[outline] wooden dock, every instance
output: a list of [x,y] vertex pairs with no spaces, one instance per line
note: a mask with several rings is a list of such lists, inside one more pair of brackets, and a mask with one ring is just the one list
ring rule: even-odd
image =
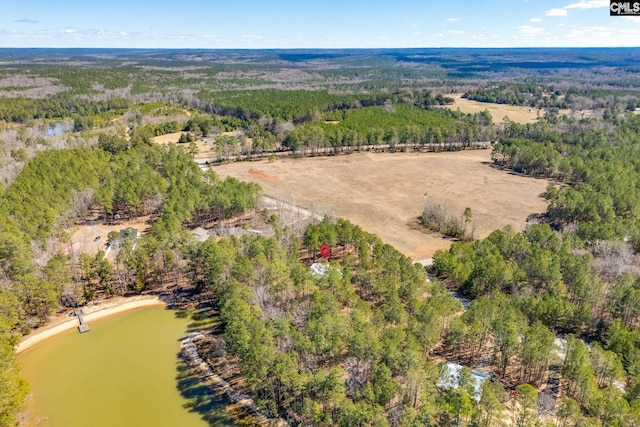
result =
[[90,327],[89,326],[84,320],[83,315],[81,310],[76,310],[75,313],[78,318],[79,322],[79,324],[78,329],[80,333],[82,333],[90,331]]

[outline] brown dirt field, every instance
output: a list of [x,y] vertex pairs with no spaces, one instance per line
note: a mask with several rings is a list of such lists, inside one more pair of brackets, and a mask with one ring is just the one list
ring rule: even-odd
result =
[[478,113],[486,109],[492,116],[494,123],[503,123],[505,115],[512,121],[519,123],[533,123],[537,121],[537,110],[534,108],[524,107],[502,104],[488,103],[475,101],[462,98],[462,94],[451,95],[455,101],[452,105],[445,106],[454,110],[459,109],[464,113]]
[[[434,153],[371,153],[299,159],[282,159],[272,162],[241,162],[215,166],[214,170],[222,177],[233,176],[242,180],[260,183],[265,194],[316,212],[346,218],[382,239],[415,260],[431,257],[436,250],[449,248],[451,240],[425,231],[415,223],[427,199],[444,202],[451,207],[453,213],[462,215],[465,207],[471,207],[476,225],[476,237],[481,238],[509,223],[520,230],[524,227],[528,214],[545,212],[546,202],[539,196],[545,191],[548,181],[519,176],[490,167],[490,150]],[[260,179],[261,175],[278,178],[274,180]]]

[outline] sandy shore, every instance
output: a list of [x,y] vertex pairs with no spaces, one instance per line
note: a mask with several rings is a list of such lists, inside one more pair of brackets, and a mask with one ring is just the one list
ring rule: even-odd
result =
[[[122,297],[109,299],[97,305],[91,305],[83,308],[84,318],[87,323],[106,317],[137,308],[166,304],[156,296],[137,296],[126,298]],[[16,352],[19,353],[46,339],[68,330],[77,328],[78,324],[78,320],[75,316],[69,317],[67,313],[56,317],[47,325],[34,331],[30,334],[24,337],[20,343],[16,346]]]

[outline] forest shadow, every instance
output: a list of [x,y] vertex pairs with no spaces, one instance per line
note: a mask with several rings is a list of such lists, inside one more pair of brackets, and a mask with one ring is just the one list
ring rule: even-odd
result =
[[240,406],[232,403],[222,391],[216,392],[214,386],[210,385],[204,374],[198,373],[191,369],[187,365],[178,353],[179,360],[176,377],[177,387],[180,393],[187,401],[183,406],[187,410],[198,414],[211,426],[253,426],[262,424]]
[[[254,426],[261,424],[241,407],[230,402],[223,390],[217,388],[207,379],[206,374],[195,369],[191,369],[179,352],[176,378],[177,388],[180,393],[187,401],[183,406],[191,412],[198,413],[210,426]],[[175,316],[183,319],[188,318],[192,321],[187,325],[187,334],[207,330],[212,328],[219,323],[218,311],[211,306],[202,306],[193,310],[176,310]]]
[[177,387],[181,395],[188,401],[183,406],[188,410],[199,414],[209,425],[216,426],[232,426],[237,425],[236,417],[227,410],[228,402],[222,393],[214,393],[212,389],[206,383],[206,378],[195,373],[181,360],[177,368]]
[[219,323],[219,318],[218,311],[212,307],[208,306],[204,306],[190,311],[190,318],[192,322],[187,326],[187,332],[189,333],[196,332],[212,328]]
[[187,333],[199,332],[212,328],[220,322],[218,312],[217,310],[210,306],[202,306],[195,309],[178,309],[174,310],[175,317],[179,319],[188,319],[192,321],[187,326]]

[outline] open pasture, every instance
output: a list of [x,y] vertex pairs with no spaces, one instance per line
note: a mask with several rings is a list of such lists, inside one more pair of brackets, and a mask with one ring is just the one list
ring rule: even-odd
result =
[[451,213],[462,215],[465,207],[471,207],[476,228],[475,237],[484,237],[494,230],[510,224],[519,230],[523,228],[529,214],[545,212],[546,202],[540,196],[545,191],[548,181],[520,176],[491,168],[490,150],[471,151],[434,153],[372,153],[297,159],[282,159],[272,162],[240,162],[215,166],[214,170],[222,177],[232,176],[245,181],[258,182],[262,187],[265,194],[316,212],[346,218],[416,260],[431,257],[436,250],[449,248],[451,240],[426,231],[416,223],[427,199],[444,203],[450,207]]
[[[534,108],[502,104],[481,102],[462,98],[462,94],[450,95],[456,101],[446,107],[455,110],[459,109],[461,112],[471,114],[478,113],[487,109],[492,117],[494,123],[503,123],[506,115],[512,122],[523,123],[535,123],[538,119],[538,110]],[[540,115],[544,115],[544,110],[540,110]]]

